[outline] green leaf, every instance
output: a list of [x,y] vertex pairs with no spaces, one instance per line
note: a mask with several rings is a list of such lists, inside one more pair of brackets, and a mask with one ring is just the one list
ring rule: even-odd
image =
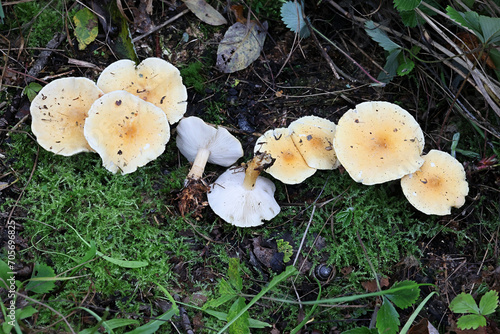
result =
[[33,82],[31,82],[24,88],[22,93],[27,96],[30,102],[35,98],[38,93],[42,88],[42,87],[39,83]]
[[408,59],[406,59],[402,64],[401,62],[397,69],[397,73],[399,76],[403,76],[407,75],[412,71],[415,66],[415,64],[412,60]]
[[470,315],[465,315],[460,317],[457,322],[457,327],[463,330],[468,329],[476,329],[481,326],[486,326],[486,320],[484,316],[477,314],[468,314]]
[[485,293],[480,300],[479,304],[480,314],[485,315],[493,314],[498,306],[498,292],[494,290],[492,290]]
[[377,329],[376,328],[372,328],[370,329],[366,327],[360,327],[345,331],[341,333],[343,334],[377,334],[379,333]]
[[399,319],[399,315],[394,307],[390,301],[383,295],[383,302],[377,314],[376,325],[379,333],[390,334],[397,333],[400,323]]
[[299,34],[300,38],[306,38],[310,36],[310,32],[302,14],[302,9],[301,4],[297,1],[289,1],[282,4],[281,10],[281,17],[284,24],[292,31]]
[[421,2],[421,0],[394,0],[394,7],[399,11],[408,11],[413,10],[419,6]]
[[384,31],[376,27],[374,21],[365,21],[365,30],[367,34],[385,50],[389,52],[399,49],[401,49],[401,46],[391,40]]
[[471,295],[466,293],[462,292],[453,299],[450,303],[449,308],[455,313],[469,313],[480,314],[480,310],[476,303]]
[[481,38],[481,27],[479,23],[479,15],[475,12],[470,11],[465,13],[459,12],[452,7],[447,5],[446,11],[449,17],[453,20],[461,25],[474,31],[474,32],[478,38]]
[[37,310],[30,305],[27,305],[27,306],[21,309],[17,309],[16,312],[16,319],[19,320],[25,319],[30,317],[34,314],[38,312],[38,310]]
[[128,334],[152,334],[157,332],[160,326],[161,326],[167,323],[174,315],[178,314],[178,311],[177,307],[172,307],[171,309],[158,317],[154,320],[149,321],[148,323],[133,330],[129,332],[126,333]]
[[249,325],[249,320],[248,322],[249,317],[248,310],[240,314],[240,311],[244,309],[246,305],[244,297],[239,297],[233,304],[229,310],[227,317],[227,321],[231,321],[235,319],[229,327],[229,334],[250,334]]
[[396,306],[403,309],[408,307],[414,304],[417,300],[420,294],[420,290],[419,286],[416,282],[407,280],[401,282],[397,282],[393,284],[392,288],[405,288],[394,293],[387,294],[386,297],[390,299]]
[[[249,318],[249,323],[248,323],[250,328],[256,328],[260,329],[268,327],[272,327],[269,323],[258,320],[251,318]],[[209,309],[203,310],[203,311],[213,316],[222,321],[227,321],[227,318],[228,314],[224,312],[221,312]]]
[[107,8],[109,12],[114,25],[118,28],[118,35],[112,39],[108,39],[108,43],[115,54],[118,58],[125,59],[130,59],[137,63],[139,62],[138,56],[137,56],[134,44],[133,44],[130,31],[127,20],[123,16],[118,8],[116,1],[110,1],[108,8]]
[[212,308],[216,308],[225,303],[233,299],[237,296],[236,292],[228,282],[223,279],[221,279],[219,283],[219,292],[220,296],[216,299],[212,299],[207,302],[203,305],[203,309]]
[[492,44],[500,41],[500,18],[495,17],[491,17],[480,15],[479,18],[479,24],[481,28],[483,39],[483,44]]
[[397,74],[397,69],[399,66],[398,57],[401,52],[401,48],[393,51],[389,54],[387,58],[386,63],[384,66],[384,71],[381,71],[377,78],[380,81],[386,83],[390,82]]
[[[55,288],[55,282],[52,280],[43,281],[39,280],[36,281],[30,280],[26,286],[26,289],[35,293],[47,293],[51,291],[51,290]],[[55,278],[55,273],[53,269],[47,265],[38,263],[36,263],[34,267],[32,278],[39,278],[37,279],[46,278]]]
[[91,11],[88,8],[84,7],[76,13],[73,19],[75,26],[75,36],[79,44],[79,50],[83,50],[91,43],[95,40],[98,34],[98,20],[95,14]]
[[9,281],[7,280],[13,278],[13,274],[7,274],[12,271],[9,267],[7,263],[2,260],[0,260],[0,287],[4,288],[8,290]]
[[240,267],[239,258],[230,258],[229,261],[228,272],[228,276],[229,282],[235,289],[237,293],[241,292],[241,291],[243,287],[242,279],[240,273]]

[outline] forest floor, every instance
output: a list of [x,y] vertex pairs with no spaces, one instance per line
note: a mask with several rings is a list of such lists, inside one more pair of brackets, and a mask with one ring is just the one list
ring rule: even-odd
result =
[[[467,30],[446,16],[445,5],[438,6],[439,14],[426,7],[399,13],[391,2],[333,1],[305,1],[304,8],[316,37],[300,38],[281,21],[280,10],[283,2],[264,0],[242,2],[243,16],[237,15],[222,1],[209,1],[229,22],[215,27],[203,22],[180,1],[66,1],[3,1],[4,24],[0,25],[1,70],[0,111],[0,200],[1,280],[14,276],[17,284],[0,287],[2,306],[0,331],[29,333],[90,332],[129,332],[138,327],[149,333],[216,333],[248,305],[248,313],[229,327],[229,333],[339,333],[357,328],[359,333],[379,333],[387,324],[390,334],[400,330],[412,314],[413,333],[430,333],[427,323],[444,333],[499,333],[500,312],[488,314],[486,325],[473,331],[456,328],[460,315],[449,310],[451,301],[463,291],[478,301],[487,291],[500,291],[499,233],[500,227],[500,108],[498,86],[500,62],[498,40],[479,52],[480,42],[471,42],[472,53],[449,44]],[[238,164],[251,160],[257,139],[268,130],[283,127],[305,115],[318,116],[337,123],[344,113],[365,101],[387,101],[401,106],[417,120],[425,136],[424,154],[435,148],[453,154],[463,166],[470,189],[464,205],[443,216],[427,215],[410,206],[397,180],[369,186],[354,182],[342,166],[335,170],[320,170],[300,184],[284,184],[265,172],[261,174],[274,182],[281,213],[263,225],[250,228],[238,228],[223,221],[206,204],[204,195],[195,211],[179,212],[179,195],[190,165],[175,146],[176,124],[171,125],[171,137],[162,156],[128,175],[112,174],[104,168],[98,154],[56,155],[41,148],[31,130],[30,100],[43,85],[62,77],[85,77],[95,81],[107,66],[128,54],[139,61],[151,57],[163,58],[179,69],[188,93],[186,116],[196,116],[213,125],[226,128],[241,141],[244,153]],[[238,21],[251,25],[247,18],[269,25],[264,43],[257,59],[245,69],[224,74],[216,64],[218,46],[229,26]],[[389,298],[372,296],[348,301],[331,299],[386,290],[405,281],[417,282],[420,294],[403,308],[395,301],[394,313],[384,314]],[[82,51],[78,48],[74,17],[85,5],[96,14],[97,34]],[[392,74],[381,75],[389,53],[367,34],[365,21],[374,21],[399,48]],[[484,16],[500,17],[499,2],[472,3],[470,8]],[[225,168],[208,164],[202,181],[211,185]],[[407,27],[401,17],[410,13],[423,17],[415,27]],[[11,300],[16,308],[14,329],[8,326]],[[127,49],[128,26],[135,49]],[[455,9],[467,12],[464,3]]]

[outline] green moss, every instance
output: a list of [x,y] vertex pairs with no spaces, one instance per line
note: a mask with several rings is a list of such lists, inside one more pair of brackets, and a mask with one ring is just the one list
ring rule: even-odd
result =
[[183,83],[188,87],[193,87],[197,93],[204,93],[205,89],[205,82],[206,80],[203,74],[203,63],[200,61],[196,61],[191,63],[185,67],[180,70],[183,79]]

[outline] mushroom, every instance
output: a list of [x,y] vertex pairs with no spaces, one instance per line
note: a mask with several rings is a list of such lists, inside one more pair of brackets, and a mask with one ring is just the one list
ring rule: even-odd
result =
[[83,132],[84,123],[92,103],[100,97],[103,93],[94,82],[89,79],[82,77],[68,77],[55,80],[44,86],[33,100],[30,107],[32,122],[31,128],[39,144],[45,149],[59,155],[70,156],[82,152],[89,152],[93,150],[88,144]]
[[177,133],[176,144],[180,152],[193,164],[188,174],[187,179],[197,180],[201,178],[207,162],[225,167],[229,166],[236,162],[243,154],[242,146],[238,139],[229,133],[229,131],[221,127],[216,128],[207,124],[198,117],[190,116],[192,117],[183,118],[179,123],[177,127]]
[[98,87],[106,93],[117,90],[125,90],[162,109],[166,114],[170,124],[178,122],[187,110],[187,91],[182,82],[182,78],[178,69],[168,62],[160,58],[146,58],[138,66],[131,60],[125,59],[117,61],[105,68],[99,77],[97,83]]
[[420,169],[413,173],[404,176],[401,180],[402,191],[410,203],[418,210],[429,215],[446,215],[451,213],[451,207],[460,208],[465,202],[465,198],[469,190],[465,172],[462,164],[448,153],[437,150],[430,150],[427,155],[423,156],[424,162]]
[[89,115],[84,126],[84,134],[90,146],[101,156],[104,167],[113,173],[119,172],[126,174],[134,172],[137,168],[145,165],[162,154],[170,137],[170,129],[166,115],[161,109],[125,91],[114,91],[104,95],[93,103],[89,111]]
[[207,195],[208,201],[211,208],[217,215],[230,224],[240,227],[248,227],[257,226],[263,224],[263,220],[270,220],[276,216],[280,211],[280,207],[274,198],[275,186],[269,179],[259,176],[260,172],[268,166],[272,164],[273,160],[269,154],[256,154],[252,160],[244,167],[238,167],[229,169],[225,172],[210,186],[210,190]]
[[293,142],[309,167],[319,169],[336,169],[339,165],[333,146],[333,140],[336,128],[336,124],[324,118],[313,116],[304,116],[292,122],[288,128],[292,131],[291,136]]
[[334,141],[334,148],[338,159],[353,179],[366,185],[377,184],[401,178],[405,175],[415,172],[423,163],[421,156],[424,144],[424,138],[423,133],[418,123],[407,111],[392,103],[381,102],[365,102],[346,112],[340,119],[337,126]]
[[256,153],[269,153],[275,160],[274,164],[266,170],[270,175],[284,183],[289,184],[295,184],[300,183],[312,175],[316,172],[316,168],[309,167],[294,143],[291,136],[291,130],[287,128],[276,128],[265,132],[262,136],[257,139],[254,151]]

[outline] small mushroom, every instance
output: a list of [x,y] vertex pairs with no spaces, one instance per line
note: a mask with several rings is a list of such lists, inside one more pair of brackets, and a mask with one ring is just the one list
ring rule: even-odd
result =
[[229,169],[225,172],[210,186],[210,190],[207,195],[208,201],[211,208],[217,215],[230,224],[240,227],[248,227],[257,226],[263,224],[263,220],[270,220],[276,216],[280,211],[280,207],[274,198],[275,186],[269,179],[259,176],[260,172],[268,166],[272,164],[273,160],[269,154],[256,154],[252,160],[244,167],[238,167]]
[[188,179],[199,180],[202,176],[207,162],[222,166],[227,167],[235,163],[243,154],[242,146],[238,139],[229,133],[229,131],[221,127],[216,128],[207,124],[198,117],[190,116],[192,117],[183,118],[179,123],[177,127],[177,133],[176,144],[179,150],[189,161],[193,163],[192,167],[188,174]]
[[32,130],[37,139],[38,143],[45,149],[59,155],[70,156],[82,152],[90,152],[92,150],[84,136],[83,130],[85,120],[88,116],[88,112],[91,106],[103,93],[94,82],[89,79],[82,77],[68,77],[55,80],[44,86],[33,100],[30,107],[30,111],[32,119]]
[[160,58],[151,57],[144,60],[138,66],[131,60],[125,59],[117,61],[106,67],[98,78],[97,85],[106,93],[118,90],[125,90],[160,108],[166,113],[169,123],[173,124],[179,121],[187,110],[187,91],[182,82],[182,78],[179,71],[175,66]]
[[428,154],[423,156],[424,162],[420,169],[415,172],[405,176],[401,180],[401,184],[404,195],[413,206],[418,210],[429,215],[446,215],[451,213],[451,207],[460,208],[465,202],[465,198],[469,190],[465,172],[462,164],[448,153],[437,150],[430,150]]
[[257,139],[254,151],[256,153],[267,153],[271,155],[275,161],[273,165],[266,170],[270,175],[284,183],[289,184],[297,184],[302,182],[316,172],[316,168],[309,167],[294,143],[291,136],[291,130],[287,128],[276,128],[265,132],[262,136]]
[[415,172],[423,163],[421,156],[424,144],[424,138],[423,133],[418,123],[407,111],[396,105],[388,102],[365,102],[357,105],[355,109],[348,110],[340,119],[337,126],[334,141],[335,152],[340,162],[354,180],[367,185],[377,184],[400,178],[407,174]]
[[304,116],[291,123],[288,128],[292,131],[291,137],[295,145],[309,167],[319,169],[324,169],[328,170],[337,168],[339,165],[333,146],[333,140],[336,129],[336,124],[324,118],[313,116]]
[[170,137],[170,130],[166,115],[162,110],[151,103],[145,101],[125,91],[114,91],[101,96],[91,107],[84,128],[84,134],[90,146],[101,156],[104,167],[113,173],[119,172],[126,174],[134,172],[137,168],[145,165],[162,154]]

